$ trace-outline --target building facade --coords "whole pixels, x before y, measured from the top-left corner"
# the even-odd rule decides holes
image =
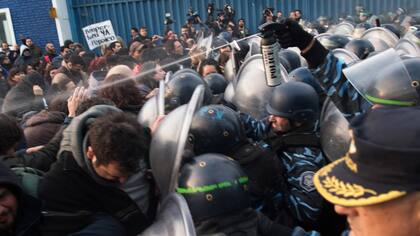
[[[176,22],[170,27],[177,33],[187,18],[187,12],[190,6],[195,11],[205,20],[207,16],[207,3],[214,3],[216,9],[221,9],[226,4],[232,5],[236,12],[236,19],[244,18],[248,27],[252,33],[256,31],[262,16],[263,10],[267,7],[272,7],[276,10],[281,10],[286,16],[292,9],[300,9],[306,19],[313,20],[322,15],[335,18],[344,13],[353,15],[356,5],[362,5],[373,14],[379,14],[385,11],[395,11],[399,6],[408,9],[420,9],[420,0],[415,0],[0,0],[0,41],[6,41],[12,44],[16,43],[20,44],[20,38],[30,36],[38,46],[43,46],[47,42],[52,42],[58,47],[68,38],[86,45],[83,33],[81,29],[88,25],[107,20],[111,20],[115,33],[128,42],[131,27],[148,26],[150,34],[163,34],[165,27],[163,23],[166,13],[170,13],[172,19]],[[51,7],[55,8],[56,17],[51,15]]]
[[[52,6],[52,0],[0,0],[0,41],[7,41],[10,45],[17,44],[21,44],[21,39],[25,37],[31,37],[37,46],[43,47],[48,42],[52,42],[56,47],[60,46],[55,19],[50,17],[49,11]]]

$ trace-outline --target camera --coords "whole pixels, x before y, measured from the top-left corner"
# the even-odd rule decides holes
[[[188,16],[187,23],[198,24],[200,23],[200,17],[198,13],[199,12],[194,12],[191,6],[188,11],[187,16]]]
[[[235,13],[235,12],[232,6],[228,4],[225,4],[223,10],[225,17],[228,21],[234,21]]]
[[[263,15],[266,16],[273,16],[274,8],[266,8],[265,10],[264,8]]]
[[[214,11],[214,3],[209,3],[207,7],[207,11],[209,15],[212,15]]]
[[[167,25],[173,24],[175,21],[171,19],[171,14],[169,13],[165,13],[165,15],[164,24]]]

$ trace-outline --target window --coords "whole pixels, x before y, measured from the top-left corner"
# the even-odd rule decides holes
[[[12,45],[16,43],[13,27],[12,21],[9,8],[2,8],[4,9],[0,9],[0,42],[4,42],[5,41],[10,45]]]

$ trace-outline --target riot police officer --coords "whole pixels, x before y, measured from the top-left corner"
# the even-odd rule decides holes
[[[410,106],[419,104],[418,95],[418,80],[420,73],[419,69],[420,62],[417,58],[410,62],[400,61],[397,53],[393,53],[393,49],[389,49],[371,58],[371,60],[365,60],[351,67],[347,68],[344,62],[336,57],[318,42],[313,36],[306,32],[297,24],[292,20],[286,20],[280,24],[276,23],[278,27],[275,32],[282,47],[296,47],[300,48],[302,56],[307,60],[309,67],[318,81],[327,92],[328,95],[345,117],[349,119],[362,112],[365,112],[363,108],[367,101],[372,104],[389,105],[397,105],[395,106],[408,105]],[[399,75],[392,78],[398,81],[398,76],[402,76],[401,71],[407,71],[409,75],[404,74],[404,82],[400,83],[396,82],[400,87],[386,86],[387,82],[381,80],[382,76],[375,76],[377,72],[389,67],[387,74]],[[373,93],[377,90],[376,86],[381,86],[384,93],[379,93],[379,99],[369,99],[367,95]],[[406,103],[407,97],[407,93],[402,91],[409,91],[410,98],[410,102]],[[381,94],[388,94],[392,93],[392,97],[381,97]],[[374,83],[360,83],[363,81],[374,81]],[[351,76],[355,73],[347,73],[358,71],[357,76]],[[381,37],[386,37],[393,38],[384,33]],[[389,99],[397,102],[388,103]]]
[[[230,156],[239,162],[250,178],[250,191],[254,208],[261,208],[264,213],[271,217],[276,218],[280,222],[289,226],[304,225],[311,229],[312,223],[316,221],[322,201],[318,194],[314,191],[311,178],[314,172],[322,166],[323,158],[320,152],[313,153],[308,149],[303,149],[308,160],[299,159],[288,153],[286,157],[282,154],[279,159],[264,142],[250,142],[244,135],[255,132],[255,138],[262,137],[270,131],[268,119],[258,122],[245,114],[239,115],[232,110],[223,106],[213,106],[202,107],[194,116],[190,132],[189,141],[196,155],[211,152],[221,153]],[[309,100],[316,105],[314,109],[314,120],[318,114],[318,105],[317,94],[309,85],[298,83],[314,93],[315,98],[311,97],[303,103]],[[303,135],[297,136],[293,134],[289,139],[299,143],[299,139],[307,137],[313,145],[317,144],[317,138],[310,139],[312,135]],[[286,139],[281,139],[278,143],[272,142],[272,147],[277,148],[277,145],[283,145]],[[302,123],[301,129],[306,131],[307,123]],[[247,130],[242,129],[243,121]],[[299,166],[296,168],[288,168],[295,165]],[[298,182],[294,181],[300,178],[303,180]],[[259,124],[259,128],[254,127]],[[298,82],[289,82],[293,84]]]
[[[250,203],[250,197],[247,190],[249,182],[248,176],[243,172],[239,164],[230,158],[220,154],[205,154],[189,159],[182,167],[179,175],[177,192],[183,195],[187,202],[196,228],[197,235],[221,234],[230,235],[308,235],[302,228],[298,227],[293,229],[273,222],[263,215],[252,209]],[[319,235],[315,232],[311,232],[311,235]]]

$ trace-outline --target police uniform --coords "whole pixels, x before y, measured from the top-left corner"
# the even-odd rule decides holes
[[[371,110],[353,119],[350,127],[353,134],[352,143],[348,152],[345,156],[324,167],[315,174],[314,183],[317,190],[324,198],[333,204],[348,207],[358,207],[369,206],[374,204],[378,206],[383,203],[420,191],[420,184],[418,180],[418,172],[420,165],[418,135],[419,131],[418,118],[420,114],[420,109],[416,107],[393,108],[385,107]]]
[[[287,133],[279,135],[270,130],[270,125],[267,119],[258,121],[247,115],[242,114],[241,118],[248,136],[256,140],[264,140],[277,155],[279,159],[282,163],[285,183],[276,198],[277,213],[278,221],[290,226],[301,225],[312,229],[320,214],[322,206],[322,199],[313,186],[312,180],[313,174],[324,165],[324,157],[319,145],[319,139],[317,129],[317,123],[319,106],[317,93],[311,86],[301,82],[290,82],[276,87],[270,100],[267,106],[267,111],[271,114],[287,118],[292,122],[300,122],[304,125],[300,127],[294,127]]]

